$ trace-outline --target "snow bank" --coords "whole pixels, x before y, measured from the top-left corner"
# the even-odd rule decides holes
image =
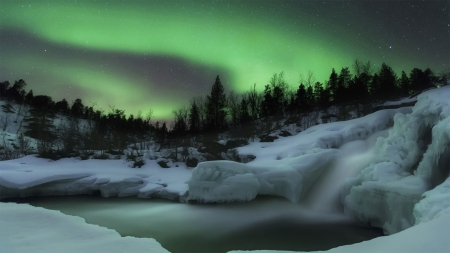
[[[115,253],[141,252],[164,253],[169,253],[156,240],[149,238],[122,237],[116,231],[95,225],[87,224],[82,218],[73,216],[65,215],[58,211],[46,210],[48,209],[33,207],[27,204],[4,203],[0,203],[0,253],[21,253],[25,252],[42,253],[56,252],[77,253],[81,252],[90,253],[104,252]]]
[[[311,251],[309,252],[348,253],[362,253],[360,252],[371,253],[400,252],[417,253],[437,253],[450,252],[450,241],[448,240],[450,219],[450,214],[447,213],[441,217],[415,226],[393,235],[381,237],[359,243],[334,248],[327,251]],[[260,250],[259,250],[254,251],[230,251],[227,253],[241,253],[245,252],[260,253],[293,253],[293,251]]]
[[[449,176],[450,168],[449,156],[450,152],[450,86],[428,91],[420,95],[412,113],[408,114],[398,113],[394,118],[394,125],[387,138],[379,138],[375,147],[376,155],[374,161],[355,178],[348,179],[342,192],[342,200],[347,214],[357,219],[383,228],[388,235],[406,229],[416,223],[413,211],[415,204],[421,201],[421,204],[416,208],[415,215],[419,220],[428,219],[430,208],[426,205],[437,202],[429,197],[433,194],[423,195],[426,199],[422,200],[423,193],[441,184]],[[436,189],[443,196],[450,191],[446,184]],[[448,196],[444,202],[448,204]]]
[[[128,162],[121,160],[81,160],[73,158],[62,159],[57,161],[50,161],[32,156],[28,156],[19,159],[0,162],[0,198],[23,196],[54,195],[67,195],[100,193],[103,197],[116,196],[137,196],[142,198],[161,197],[172,199],[184,198],[188,188],[185,182],[189,179],[191,172],[183,163],[177,164],[179,166],[166,169],[162,168],[154,161],[148,160],[142,168],[130,168]]]
[[[256,159],[246,164],[227,161],[213,161],[200,163],[192,172],[192,178],[188,181],[189,191],[188,200],[196,200],[202,202],[248,201],[254,199],[258,194],[267,195],[283,196],[293,202],[297,202],[301,199],[327,166],[340,152],[337,148],[348,142],[366,138],[377,132],[393,126],[393,116],[399,112],[404,113],[411,112],[410,108],[395,109],[379,111],[361,118],[343,122],[335,122],[312,127],[294,136],[281,138],[272,143],[251,143],[250,145],[238,148],[239,155],[254,155]]]

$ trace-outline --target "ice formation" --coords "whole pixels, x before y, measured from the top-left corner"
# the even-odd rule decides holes
[[[25,252],[42,253],[56,252],[75,253],[83,252],[90,253],[106,252],[111,253],[139,252],[168,253],[155,239],[147,238],[123,237],[116,231],[95,225],[87,224],[83,218],[73,216],[65,215],[60,212],[31,206],[27,204],[4,203],[0,203],[0,252],[5,253],[21,253]]]
[[[254,155],[256,159],[246,164],[227,161],[212,161],[200,163],[192,172],[191,178],[188,182],[189,190],[188,200],[196,200],[202,202],[248,201],[254,199],[258,194],[267,195],[283,196],[293,202],[297,202],[301,199],[327,166],[340,152],[337,148],[345,143],[356,140],[364,139],[377,132],[392,126],[394,115],[398,112],[406,113],[411,111],[410,107],[379,111],[361,118],[343,122],[337,122],[314,126],[297,135],[279,139],[272,143],[253,143],[238,149],[239,154],[246,155]]]
[[[448,212],[450,187],[448,181],[441,185],[449,176],[450,170],[450,86],[428,91],[420,95],[416,104],[410,114],[397,114],[394,118],[394,125],[387,138],[379,138],[375,148],[376,156],[373,162],[355,178],[348,179],[342,191],[342,200],[347,214],[361,220],[383,228],[387,234],[395,233],[427,219],[439,209]],[[429,190],[440,192],[438,200],[431,198],[432,194],[423,194]]]

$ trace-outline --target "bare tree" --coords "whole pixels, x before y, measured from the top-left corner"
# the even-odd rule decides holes
[[[373,66],[370,61],[368,61],[365,63],[364,63],[358,59],[355,59],[355,60],[352,65],[353,70],[356,76],[359,76],[364,73],[370,76],[372,75],[374,70],[373,67]]]

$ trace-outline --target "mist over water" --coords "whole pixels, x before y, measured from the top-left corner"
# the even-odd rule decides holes
[[[264,249],[301,251],[326,250],[343,245],[356,243],[383,235],[382,230],[361,225],[351,220],[343,214],[340,202],[340,188],[345,178],[356,175],[369,164],[374,155],[373,150],[376,140],[380,136],[387,136],[388,130],[377,133],[364,140],[359,140],[347,143],[339,148],[342,153],[333,163],[328,166],[300,203],[292,203],[283,198],[260,196],[251,202],[212,204],[186,204],[160,199],[119,198],[115,197],[109,198],[86,196],[37,197],[13,200],[17,202],[21,202],[48,209],[59,210],[63,213],[84,218],[87,223],[95,224],[115,230],[123,236],[145,237],[154,238],[172,253],[185,252],[226,252],[232,250],[253,250]]]

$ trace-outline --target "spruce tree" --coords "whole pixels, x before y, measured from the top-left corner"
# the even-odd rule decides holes
[[[334,103],[335,103],[337,99],[338,81],[338,76],[334,69],[335,68],[333,68],[329,78],[328,84],[328,88],[331,94],[330,94],[332,98],[333,102]]]
[[[308,108],[306,107],[308,106],[307,102],[306,91],[305,86],[301,83],[298,88],[296,94],[296,102],[298,110],[298,111],[302,112],[306,112]]]
[[[219,76],[217,76],[215,82],[212,87],[211,94],[207,96],[207,114],[208,130],[213,131],[217,131],[222,130],[226,128],[226,109],[225,111],[226,103],[226,96],[223,85],[221,83]]]
[[[189,113],[189,131],[192,133],[197,133],[200,129],[200,117],[198,108],[196,103],[195,100],[194,100],[191,105],[191,107]]]

